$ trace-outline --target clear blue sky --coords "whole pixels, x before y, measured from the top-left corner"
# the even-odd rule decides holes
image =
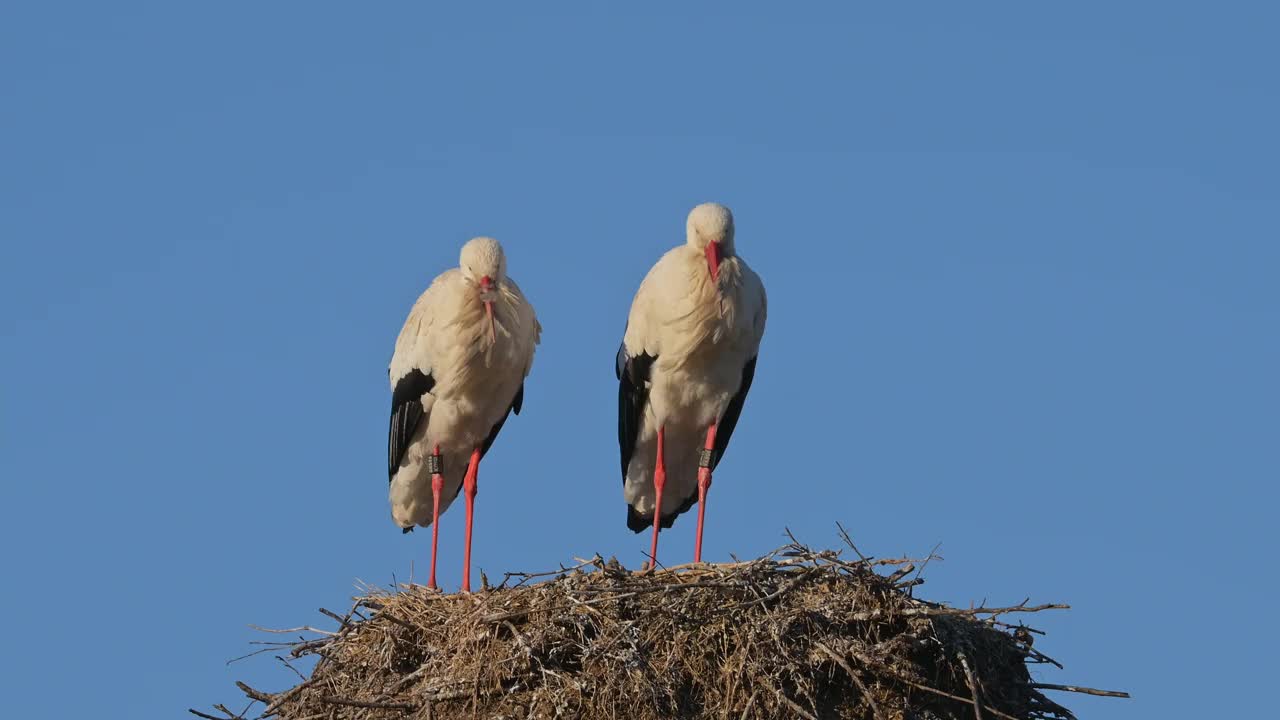
[[[0,395],[5,717],[171,717],[238,696],[233,679],[279,690],[291,677],[267,658],[226,667],[256,636],[246,626],[324,622],[316,607],[345,608],[357,578],[378,585],[425,572],[429,535],[401,535],[389,519],[384,468],[391,344],[413,299],[474,234],[496,235],[546,327],[520,415],[509,423],[482,471],[474,555],[490,578],[598,552],[638,564],[648,539],[627,532],[616,461],[613,359],[632,294],[651,262],[682,238],[686,211],[711,199],[735,209],[739,248],[764,278],[772,306],[755,386],[709,502],[708,557],[751,556],[780,544],[786,525],[812,544],[833,544],[838,520],[873,554],[924,553],[940,541],[946,561],[929,567],[924,595],[952,602],[1064,601],[1075,610],[1036,619],[1050,634],[1043,648],[1068,666],[1041,679],[1132,690],[1134,701],[1062,697],[1085,718],[1249,715],[1274,671],[1275,625],[1238,608],[1266,608],[1277,591],[1273,523],[1280,467],[1276,20],[1275,5],[1174,3],[805,4],[694,3],[609,12],[599,3],[541,3],[444,13],[415,4],[109,2],[7,4],[0,14]],[[442,521],[443,581],[459,583],[461,512]],[[692,555],[693,521],[686,517],[664,538],[665,559]]]

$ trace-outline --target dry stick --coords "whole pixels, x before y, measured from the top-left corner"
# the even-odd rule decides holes
[[[958,656],[966,675],[967,681],[971,691],[974,706],[975,720],[984,720],[981,710],[982,707],[973,671],[971,669],[963,652],[959,652]]]
[[[745,644],[741,646],[735,655],[735,659],[739,658],[737,668],[732,674],[732,683],[727,698],[731,699],[737,691],[742,679],[746,664],[754,645],[758,627],[756,624],[751,624],[748,629]],[[752,692],[743,710],[742,717],[745,718],[759,690],[758,686],[752,688]],[[728,719],[730,707],[726,704],[724,716]]]
[[[846,660],[824,643],[819,642],[814,645],[829,656],[844,669],[850,678],[855,684],[866,699],[872,710],[874,720],[882,720],[882,714],[875,700],[866,686]]]
[[[266,703],[270,703],[274,699],[274,695],[257,690],[240,681],[235,681],[236,686],[250,698]]]
[[[726,563],[710,563],[706,562],[694,563],[688,563],[664,567],[652,574],[695,574],[744,567],[757,566],[761,567],[772,566],[783,567],[795,565],[804,562],[806,558],[790,558],[779,561],[773,560],[774,556],[781,552],[794,549],[792,545],[784,545],[772,551],[763,557],[746,561],[737,561]],[[646,573],[651,571],[641,570],[635,573]],[[810,553],[816,555],[806,549]]]
[[[431,668],[429,665],[424,664],[416,670],[398,681],[393,688],[392,693],[399,692],[407,685],[418,679]],[[470,680],[456,680],[444,682],[444,684],[433,689],[433,692],[438,691],[440,687],[451,685],[457,685],[470,683]]]
[[[849,562],[833,557],[820,557],[815,559],[815,565],[820,561],[840,568],[851,574],[861,574],[870,571],[876,567],[894,565],[892,566],[912,565],[916,562],[921,562],[921,560],[910,558],[868,559],[854,563]],[[907,581],[923,584],[923,578],[917,581]],[[907,583],[900,583],[900,588]],[[888,579],[888,575],[881,579]]]
[[[302,681],[306,681],[308,678],[299,671],[282,656],[276,655],[275,658],[297,675]]]
[[[227,665],[255,656],[259,654],[271,652],[279,649],[296,647],[296,643],[285,643],[281,644],[273,643],[269,647],[265,647],[242,656],[237,657],[230,660],[226,661]]]
[[[329,644],[332,639],[326,638],[286,645],[292,648],[290,654],[296,658],[308,653],[314,650],[324,658],[324,654],[319,652],[319,649]]]
[[[194,709],[192,708],[188,708],[188,712],[194,715],[207,720],[229,720],[225,717],[219,717],[210,715]]]
[[[595,566],[599,563],[603,563],[603,559],[598,554],[591,560],[583,560],[579,558],[574,558],[580,560],[580,564],[566,568],[562,565],[559,570],[551,571],[529,573],[523,572],[509,572],[504,574],[504,578],[499,587],[503,587],[507,581],[513,578],[521,578],[520,582],[512,587],[519,587],[529,580],[534,578],[566,574],[583,568],[589,566]]]
[[[1102,690],[1079,686],[1051,684],[1045,683],[1032,683],[1028,685],[1033,688],[1058,690],[1105,697],[1130,698],[1130,694],[1126,692]]]
[[[415,632],[419,629],[410,623],[399,618],[384,611],[380,611],[376,617],[384,618],[403,627]]]
[[[726,569],[736,567],[755,564],[759,562],[758,560],[751,560],[749,561],[740,561],[728,563],[688,563],[670,566],[665,568],[664,572],[673,573],[683,573],[686,571],[706,571],[724,568]]]
[[[290,634],[298,632],[309,632],[332,637],[338,633],[322,630],[309,626],[301,626],[293,628],[281,629],[275,629],[267,628],[251,624],[249,627],[254,630],[267,633],[280,634]]]
[[[913,563],[908,562],[891,573],[886,579],[890,583],[896,583],[902,578],[914,571],[916,568]]]
[[[768,686],[777,696],[781,701],[787,705],[798,714],[808,720],[818,720],[815,716],[810,713],[803,707],[787,696],[782,690],[769,680],[765,680]]]
[[[572,592],[590,594],[624,593],[628,596],[658,592],[696,588],[740,589],[741,585],[732,583],[715,583],[698,581],[684,583],[682,582],[651,587],[647,588],[631,589],[624,587],[585,588],[567,588],[566,592]],[[623,597],[622,594],[615,597]]]
[[[504,621],[503,624],[512,634],[514,638],[525,652],[532,657],[533,654],[533,650],[531,646],[521,633],[517,630],[513,624],[508,621]]]
[[[975,704],[972,699],[952,694],[912,680],[904,676],[890,666],[871,662],[855,652],[855,656],[874,671],[883,670],[895,679],[918,689],[967,704]],[[985,705],[986,710],[999,717],[1009,720],[1020,720],[1015,717]]]
[[[1070,605],[1060,604],[1045,604],[1038,606],[1031,606],[1021,605],[997,608],[988,608],[984,607],[964,609],[941,606],[930,606],[907,608],[897,611],[895,615],[908,616],[959,616],[996,615],[1020,612],[1032,613],[1047,610],[1070,609]],[[850,620],[863,621],[880,617],[887,614],[878,609],[854,614],[850,616]]]
[[[338,622],[341,628],[346,626],[349,620],[349,614],[346,618],[322,607],[317,610]]]
[[[746,720],[749,712],[756,698],[759,688],[754,688],[745,705],[739,720]]]
[[[1015,625],[992,619],[990,622],[995,625],[1017,631],[1017,630],[1021,630],[1043,636],[1046,634],[1044,631],[1022,624]]]
[[[869,562],[869,558],[863,555],[853,542],[850,536],[841,523],[837,522],[837,528],[842,539],[859,557],[864,563]]]
[[[265,717],[274,713],[280,709],[284,704],[292,699],[316,682],[319,678],[313,677],[287,691],[270,702],[260,717]]]
[[[774,609],[767,606],[767,601],[794,587],[813,573],[816,569],[806,572],[775,592],[744,604],[759,603],[766,613],[772,614]],[[781,688],[776,685],[770,680],[765,680],[769,687],[782,701],[807,720],[818,720],[815,716],[808,712],[801,706],[786,695]],[[780,655],[786,657],[786,652],[777,628],[774,624],[770,623],[769,629]],[[748,587],[759,595],[759,588],[755,585],[748,583]],[[803,550],[808,550],[795,542],[794,547]],[[734,605],[728,609],[734,609],[743,605]],[[786,533],[791,536],[789,528]],[[812,697],[808,699],[813,702]]]
[[[931,549],[927,557],[920,567],[915,579],[919,579],[923,573],[929,562],[937,557],[939,559],[943,559],[935,554],[940,547],[942,542],[939,542]]]
[[[743,608],[758,603],[762,604],[770,601],[792,590],[804,581],[812,577],[813,572],[805,572],[792,580],[785,585],[769,595],[728,607],[727,610],[734,610]]]
[[[923,684],[912,681],[900,676],[895,676],[898,680],[919,689],[968,704],[976,704],[972,699],[951,694],[931,687]],[[988,706],[983,706],[996,716],[1010,720],[1017,720],[1019,719]]]
[[[740,588],[740,585],[722,584],[696,583],[681,583],[645,588],[605,595],[587,601],[574,601],[577,606],[588,606],[610,601],[624,599],[644,594],[702,587]],[[561,605],[542,608],[533,607],[510,612],[484,616],[479,619],[483,622],[500,622],[514,619],[538,612],[549,612],[570,609],[576,605]],[[601,592],[611,592],[618,589],[609,589]]]
[[[1037,612],[1047,610],[1064,609],[1070,609],[1069,605],[1052,603],[1035,606],[1028,606],[1024,603],[1014,606],[995,608],[980,607],[967,609],[946,609],[952,614],[977,615],[986,614],[995,615],[1019,612]]]
[[[407,711],[412,711],[417,709],[417,705],[406,703],[377,702],[353,700],[328,696],[322,696],[319,701],[329,704],[376,709],[395,709]]]
[[[904,557],[890,558],[868,559],[865,564],[869,566],[902,565],[927,562],[928,558],[915,558],[903,556]]]
[[[1051,657],[1048,656],[1032,647],[1028,647],[1029,654],[1037,661],[1048,663],[1053,665],[1060,669],[1064,669],[1063,665]]]

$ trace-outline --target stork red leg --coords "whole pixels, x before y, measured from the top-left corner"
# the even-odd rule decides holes
[[[463,483],[466,502],[466,519],[464,561],[462,588],[463,592],[470,592],[471,543],[472,537],[474,500],[477,490],[478,468],[480,461],[480,449],[476,447],[473,451]]]
[[[706,498],[712,479],[712,455],[715,444],[717,425],[712,423],[707,432],[704,448],[700,455],[697,481],[699,497],[699,507],[696,534],[694,562],[701,562],[701,553],[703,534],[703,528],[706,504]]]
[[[438,443],[434,449],[430,465],[432,473],[431,484],[433,498],[432,543],[430,573],[428,587],[433,589],[437,589],[436,574],[436,566],[438,543],[440,497],[443,491],[444,480],[442,475],[443,469]]]
[[[657,553],[658,537],[661,525],[661,514],[663,494],[666,478],[664,454],[664,427],[660,425],[657,435],[657,444],[654,477],[655,501],[655,506],[653,524],[653,534],[650,555],[651,568],[657,568]]]

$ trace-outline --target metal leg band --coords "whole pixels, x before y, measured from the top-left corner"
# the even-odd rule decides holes
[[[712,468],[712,459],[713,451],[705,448],[700,451],[699,458],[699,467],[706,468]]]

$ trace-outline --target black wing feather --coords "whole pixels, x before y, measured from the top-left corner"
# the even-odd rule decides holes
[[[717,427],[716,436],[712,457],[712,470],[716,467],[726,450],[731,436],[738,421],[747,395],[752,383],[756,367],[757,357],[752,357],[746,364],[743,370],[740,388],[729,403]]]
[[[431,375],[414,368],[397,382],[393,391],[388,443],[388,466],[389,480],[393,478],[398,469],[415,431],[426,415],[421,398],[434,387],[435,382]]]
[[[507,411],[503,416],[493,427],[481,447],[481,457],[483,458],[490,448],[495,440],[510,414],[513,410],[518,415],[521,410],[523,402],[523,383],[522,383],[511,403]]]
[[[633,357],[627,355],[625,344],[621,344],[616,359],[616,374],[619,380],[618,403],[618,439],[620,451],[621,468],[624,484],[629,463],[634,452],[648,398],[647,383],[649,379],[652,365],[656,357],[643,352]]]

